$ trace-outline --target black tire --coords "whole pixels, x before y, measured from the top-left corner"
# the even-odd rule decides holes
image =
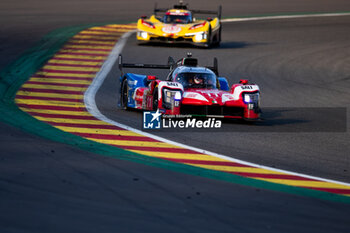
[[[127,108],[128,96],[128,92],[127,79],[124,79],[122,83],[121,89],[121,93],[120,100],[121,106],[123,109],[127,109],[128,107]]]
[[[220,46],[221,38],[222,27],[220,24],[220,28],[217,36],[217,40],[215,45],[218,46]]]
[[[212,30],[210,25],[209,24],[208,35],[208,39],[205,45],[206,48],[210,48],[211,46],[212,41],[211,38],[212,34],[211,36],[212,32]]]
[[[153,97],[153,106],[152,104],[153,108],[153,111],[156,111],[158,108],[158,88],[157,86],[154,90]]]
[[[217,33],[214,37],[213,46],[218,47],[220,46],[221,38],[221,24],[219,30]]]

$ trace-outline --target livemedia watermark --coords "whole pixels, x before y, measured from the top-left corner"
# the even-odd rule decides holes
[[[348,110],[344,107],[264,107],[262,111],[260,120],[252,122],[241,119],[232,119],[209,117],[210,118],[187,115],[163,115],[159,112],[143,112],[143,125],[142,129],[147,131],[152,130],[159,132],[209,132],[218,132],[271,133],[277,132],[282,133],[299,133],[330,132],[343,133],[348,131],[348,126],[349,118],[347,114]]]
[[[220,129],[222,126],[222,121],[218,119],[214,118],[196,118],[191,115],[163,115],[158,111],[147,111],[143,113],[143,129]]]

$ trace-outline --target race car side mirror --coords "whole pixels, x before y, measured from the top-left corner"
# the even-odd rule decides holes
[[[151,81],[156,80],[156,76],[154,76],[148,75],[147,78],[148,81]]]
[[[241,79],[239,83],[244,85],[248,84],[248,80],[246,79]]]

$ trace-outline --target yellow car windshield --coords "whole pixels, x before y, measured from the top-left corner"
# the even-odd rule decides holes
[[[175,24],[187,24],[192,22],[192,18],[191,15],[187,14],[185,15],[165,15],[164,18],[164,23]]]

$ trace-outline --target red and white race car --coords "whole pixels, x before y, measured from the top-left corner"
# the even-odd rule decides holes
[[[249,83],[248,80],[240,80],[240,82],[229,87],[227,80],[223,77],[218,77],[217,59],[215,57],[213,67],[200,67],[197,65],[198,61],[189,54],[187,57],[183,58],[176,62],[169,56],[167,65],[123,63],[120,55],[119,60],[119,67],[122,73],[122,68],[138,68],[161,69],[168,69],[169,73],[164,81],[156,78],[155,76],[130,73],[122,74],[120,78],[120,106],[123,108],[130,108],[159,111],[164,114],[171,115],[187,115],[209,117],[238,118],[248,120],[257,120],[260,116],[260,91],[257,85]]]

